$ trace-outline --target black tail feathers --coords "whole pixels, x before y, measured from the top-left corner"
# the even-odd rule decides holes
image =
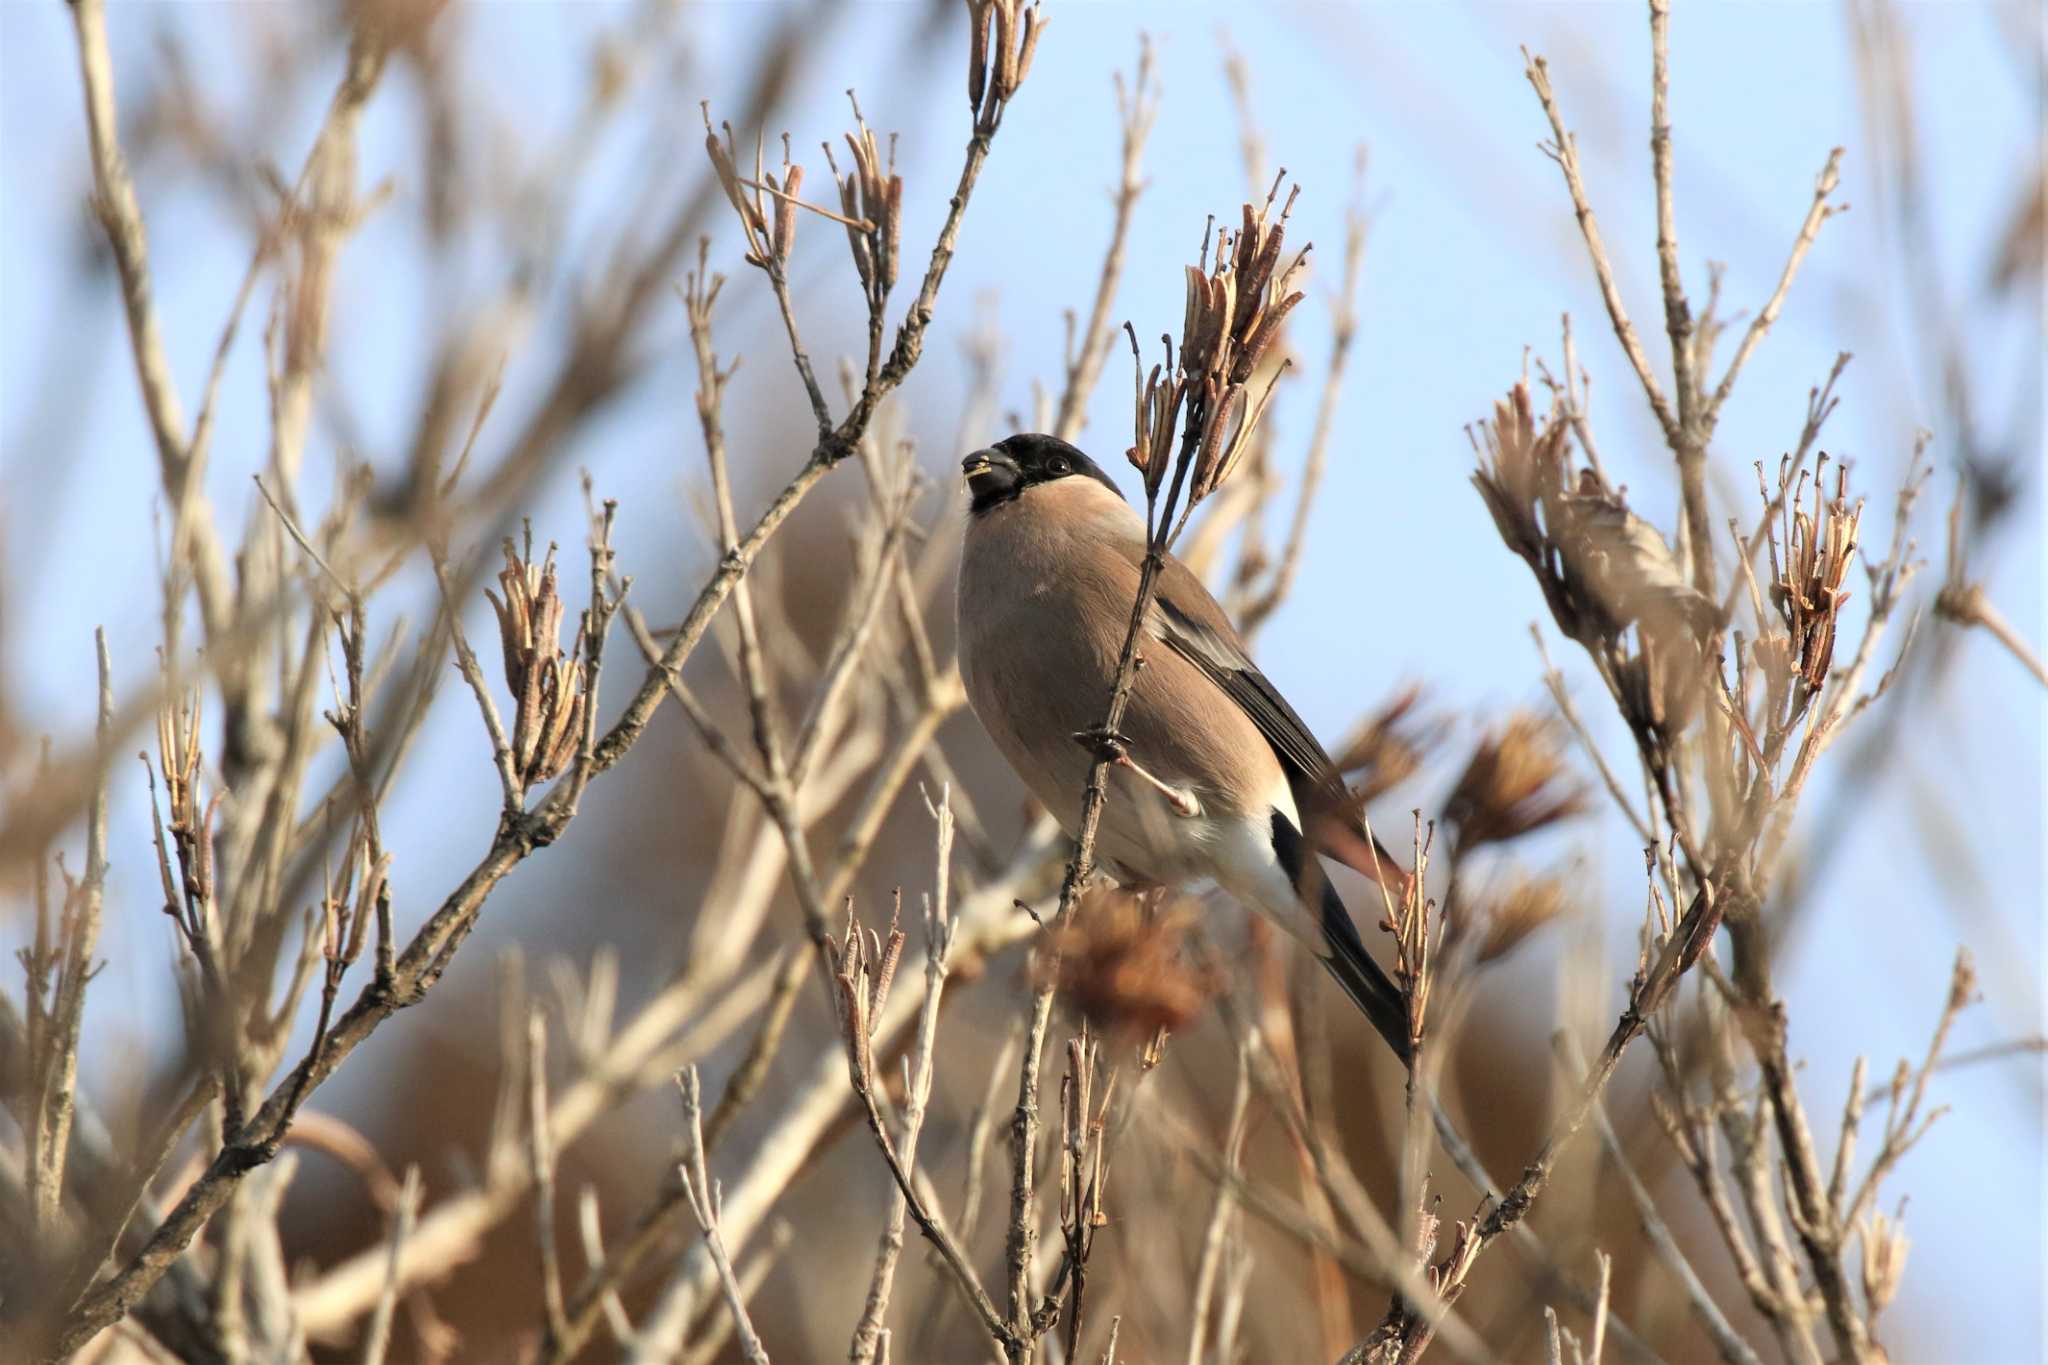
[[[1349,997],[1404,1064],[1409,1060],[1410,1047],[1406,1006],[1395,987],[1353,935],[1349,949],[1340,947],[1320,960]],[[1338,912],[1343,913],[1340,902]]]
[[[1369,954],[1346,907],[1300,832],[1282,812],[1275,810],[1271,819],[1275,852],[1307,904],[1319,907],[1318,917],[1327,951],[1318,954],[1319,960],[1405,1065],[1411,1054],[1406,1004],[1397,988]]]

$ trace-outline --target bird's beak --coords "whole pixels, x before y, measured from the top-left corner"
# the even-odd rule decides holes
[[[1021,480],[1021,472],[1013,459],[997,449],[985,448],[969,454],[962,462],[962,475],[971,492],[978,499],[1003,496]]]

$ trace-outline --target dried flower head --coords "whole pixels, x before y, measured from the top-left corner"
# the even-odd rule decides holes
[[[551,543],[541,564],[532,563],[530,531],[522,553],[508,536],[503,544],[506,566],[498,576],[505,597],[485,589],[499,620],[506,681],[516,707],[511,745],[514,769],[525,787],[553,778],[567,766],[580,744],[584,706],[583,628],[580,622],[571,650],[565,655],[558,644],[565,607],[558,590],[554,547]]]
[[[1195,902],[1175,899],[1150,912],[1138,893],[1103,886],[1083,895],[1056,936],[1056,952],[1041,956],[1038,971],[1049,974],[1056,969],[1059,991],[1092,1026],[1109,1035],[1138,1040],[1183,1028],[1201,1013],[1223,984],[1214,967],[1202,961],[1194,942],[1201,911]]]
[[[1527,384],[1517,384],[1505,399],[1496,402],[1493,418],[1478,423],[1478,439],[1473,440],[1481,462],[1471,477],[1507,546],[1540,569],[1553,566],[1553,549],[1545,532],[1546,521],[1554,521],[1565,483],[1567,425],[1555,411],[1538,431]]]
[[[1715,604],[1693,587],[1660,531],[1628,508],[1623,490],[1610,488],[1592,468],[1571,470],[1566,441],[1569,426],[1561,409],[1554,407],[1539,430],[1527,384],[1518,384],[1477,432],[1481,466],[1471,475],[1505,543],[1535,571],[1561,629],[1580,640],[1590,632],[1612,637],[1634,624],[1665,641],[1707,634],[1716,619]]]
[[[855,1087],[863,1092],[873,1079],[872,1035],[886,1003],[906,937],[901,927],[901,899],[898,891],[886,937],[858,923],[849,897],[845,930],[838,940],[827,934],[824,945],[840,1005],[840,1028],[847,1050],[849,1067]]]
[[[1529,875],[1517,873],[1505,888],[1483,899],[1460,930],[1480,935],[1473,952],[1476,963],[1488,964],[1506,957],[1534,932],[1562,916],[1567,907],[1565,879],[1554,875]]]
[[[1344,777],[1354,802],[1371,802],[1416,773],[1426,753],[1440,743],[1447,729],[1443,721],[1417,714],[1423,691],[1419,685],[1412,685],[1394,694],[1375,714],[1365,720],[1340,747],[1334,765]]]
[[[1186,384],[1199,384],[1203,429],[1190,492],[1191,504],[1200,502],[1230,477],[1269,403],[1279,373],[1276,369],[1254,398],[1249,383],[1287,315],[1303,297],[1295,287],[1306,265],[1306,245],[1282,268],[1286,223],[1300,188],[1291,188],[1277,215],[1272,212],[1281,181],[1278,177],[1262,206],[1244,205],[1239,231],[1217,230],[1212,270],[1205,245],[1202,265],[1188,269],[1180,370]]]
[[[1484,737],[1474,750],[1446,804],[1443,818],[1457,827],[1462,848],[1512,840],[1584,810],[1585,789],[1566,777],[1563,755],[1554,724],[1539,716],[1523,711],[1512,716],[1503,728]]]
[[[1287,361],[1267,369],[1263,383],[1256,382],[1262,362],[1279,335],[1285,318],[1303,296],[1296,286],[1306,265],[1306,245],[1283,264],[1286,220],[1300,191],[1296,185],[1274,212],[1284,171],[1261,205],[1244,204],[1240,229],[1206,229],[1197,265],[1186,266],[1184,317],[1177,357],[1171,339],[1166,339],[1166,363],[1145,370],[1134,330],[1130,334],[1137,371],[1133,445],[1126,454],[1141,475],[1149,499],[1154,497],[1174,463],[1176,450],[1191,460],[1186,509],[1192,509],[1228,480],[1250,446]]]
[[[1787,498],[1781,521],[1769,537],[1773,579],[1770,596],[1788,630],[1790,655],[1806,698],[1821,691],[1829,674],[1841,608],[1851,596],[1843,585],[1857,548],[1862,501],[1850,504],[1846,496],[1846,468],[1838,465],[1835,497],[1824,500],[1822,488],[1827,455],[1822,452],[1814,475],[1811,511],[1806,507],[1804,474],[1795,493]]]

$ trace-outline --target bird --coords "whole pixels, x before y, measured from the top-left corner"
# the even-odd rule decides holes
[[[1326,853],[1402,896],[1409,876],[1371,837],[1331,759],[1302,718],[1254,663],[1228,616],[1192,570],[1167,554],[1138,641],[1139,666],[1118,735],[1101,733],[1148,546],[1147,524],[1099,465],[1074,445],[1048,434],[1019,433],[966,455],[960,467],[968,496],[956,600],[959,665],[969,703],[997,750],[1070,835],[1078,831],[1088,773],[1105,740],[1115,756],[1094,847],[1099,865],[1125,887],[1182,886],[1207,880],[1280,925],[1312,952],[1400,1058],[1411,1054],[1404,998],[1371,956],[1317,855]]]

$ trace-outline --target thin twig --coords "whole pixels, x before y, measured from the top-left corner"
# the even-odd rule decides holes
[[[752,1365],[769,1365],[769,1359],[748,1316],[744,1296],[726,1252],[719,1228],[721,1191],[708,1175],[700,1122],[699,1083],[695,1066],[690,1066],[676,1077],[683,1101],[687,1149],[684,1161],[679,1164],[679,1175],[704,1236],[705,1244],[717,1268],[743,1356]]]
[[[1603,1106],[1597,1103],[1592,1113],[1596,1129],[1609,1156],[1621,1174],[1637,1212],[1638,1220],[1653,1250],[1683,1288],[1693,1312],[1728,1365],[1762,1365],[1755,1351],[1738,1335],[1703,1284],[1657,1210],[1655,1200],[1627,1158],[1626,1152]],[[1569,1063],[1577,1070],[1584,1065],[1566,1034],[1560,1032],[1559,1039],[1567,1046]]]
[[[938,1013],[948,969],[947,962],[953,929],[949,911],[949,900],[954,822],[947,791],[942,791],[937,804],[926,801],[936,823],[934,889],[925,906],[927,991],[921,1008],[907,1080],[901,1127],[900,1160],[907,1169],[915,1170],[917,1149],[933,1081]],[[907,1194],[899,1188],[890,1200],[862,1314],[854,1331],[848,1359],[857,1362],[874,1361],[883,1336],[896,1267],[903,1245]]]
[[[388,1348],[392,1323],[401,1290],[399,1269],[405,1246],[414,1229],[421,1199],[421,1183],[417,1166],[408,1165],[393,1213],[385,1282],[373,1309],[365,1337],[362,1365],[382,1365]]]
[[[534,1173],[536,1231],[540,1257],[545,1332],[552,1339],[560,1339],[566,1329],[561,1270],[555,1223],[556,1206],[555,1191],[556,1157],[549,1121],[545,1019],[537,1007],[529,1015],[527,1029],[527,1065],[528,1077],[530,1158]]]
[[[1664,394],[1623,304],[1608,254],[1583,183],[1575,138],[1566,131],[1556,102],[1545,60],[1524,50],[1525,75],[1537,95],[1551,127],[1553,141],[1542,148],[1559,165],[1564,177],[1612,326],[1644,390],[1647,401],[1667,434],[1677,431],[1676,418]]]
[[[1832,206],[1827,201],[1839,184],[1839,172],[1844,148],[1833,148],[1816,178],[1814,193],[1804,220],[1771,296],[1752,321],[1731,359],[1723,376],[1703,411],[1704,420],[1711,426],[1725,403],[1742,368],[1777,318],[1806,254],[1813,244],[1821,226],[1829,217],[1846,210],[1846,206]]]

